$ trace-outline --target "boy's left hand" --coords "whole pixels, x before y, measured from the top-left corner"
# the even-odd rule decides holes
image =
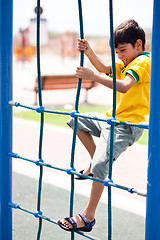
[[[91,70],[87,68],[83,67],[77,67],[76,73],[76,77],[79,78],[87,80],[95,80],[93,79],[94,77],[94,72]]]

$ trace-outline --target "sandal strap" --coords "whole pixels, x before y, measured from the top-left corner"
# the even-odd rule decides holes
[[[77,229],[77,225],[75,221],[70,217],[66,217],[65,220],[66,220],[72,225],[73,229]]]
[[[84,220],[85,226],[89,228],[94,226],[95,225],[95,221],[94,219],[91,223],[84,214],[83,212],[79,214],[78,215],[82,218],[83,222]]]
[[[86,224],[90,223],[86,216],[85,216],[83,212],[79,214],[78,214],[82,219],[84,222]]]

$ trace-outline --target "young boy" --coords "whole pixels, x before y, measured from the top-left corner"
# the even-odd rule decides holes
[[[150,53],[144,52],[145,48],[145,31],[139,26],[137,22],[133,20],[129,20],[118,26],[115,31],[115,50],[121,62],[116,62],[117,96],[116,120],[137,123],[145,121],[145,115],[147,115],[149,111],[149,96],[150,74]],[[93,176],[104,180],[107,177],[108,171],[110,135],[110,126],[105,122],[82,118],[78,118],[78,126],[77,135],[88,151],[92,160],[92,165],[87,169],[82,171],[82,173],[88,175],[93,174]],[[75,217],[65,219],[58,221],[59,226],[65,230],[70,231],[91,231],[95,223],[94,215],[99,201],[104,188],[104,184],[93,181],[89,201],[87,206],[82,213]],[[83,51],[93,65],[99,72],[104,73],[108,76],[98,74],[87,68],[81,67],[77,67],[76,76],[83,79],[95,81],[104,85],[107,87],[112,88],[113,84],[112,78],[108,77],[112,75],[112,66],[105,66],[101,60],[97,57],[86,40],[78,39],[78,50]],[[119,155],[141,137],[143,130],[137,127],[121,125],[116,125],[114,133],[113,160],[117,159]],[[112,111],[108,111],[104,116],[100,116],[95,113],[88,114],[88,115],[108,118],[106,117],[111,117]],[[96,146],[92,137],[92,135],[100,138],[99,144]],[[73,127],[73,119],[68,121],[69,126]]]

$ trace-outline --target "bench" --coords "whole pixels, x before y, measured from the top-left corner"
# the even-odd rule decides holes
[[[67,89],[73,89],[77,88],[78,84],[78,78],[75,76],[77,75],[43,75],[45,76],[41,76],[41,86],[42,90],[50,90]],[[86,89],[85,103],[86,101],[87,103],[87,98],[88,90],[92,88],[97,86],[98,84],[99,83],[89,80],[82,80],[81,88]],[[38,85],[38,78],[36,78],[36,82],[35,85],[34,90],[36,94],[35,103],[35,105],[37,105],[37,101]]]

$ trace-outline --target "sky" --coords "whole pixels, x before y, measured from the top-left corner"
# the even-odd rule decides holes
[[[78,0],[41,0],[41,5],[44,11],[42,16],[47,19],[47,27],[49,31],[58,32],[63,32],[67,30],[77,32],[79,32],[79,25],[78,4]],[[144,28],[152,28],[153,6],[153,0],[113,0],[113,8],[114,18],[113,16],[114,23],[114,27],[117,27],[119,24],[128,19],[133,18]],[[84,26],[84,31],[85,35],[109,35],[109,0],[82,0],[82,10]],[[34,9],[37,3],[37,0],[13,0],[13,28],[14,34],[18,32],[19,28],[25,28],[29,26],[30,20],[33,17],[35,17]]]

